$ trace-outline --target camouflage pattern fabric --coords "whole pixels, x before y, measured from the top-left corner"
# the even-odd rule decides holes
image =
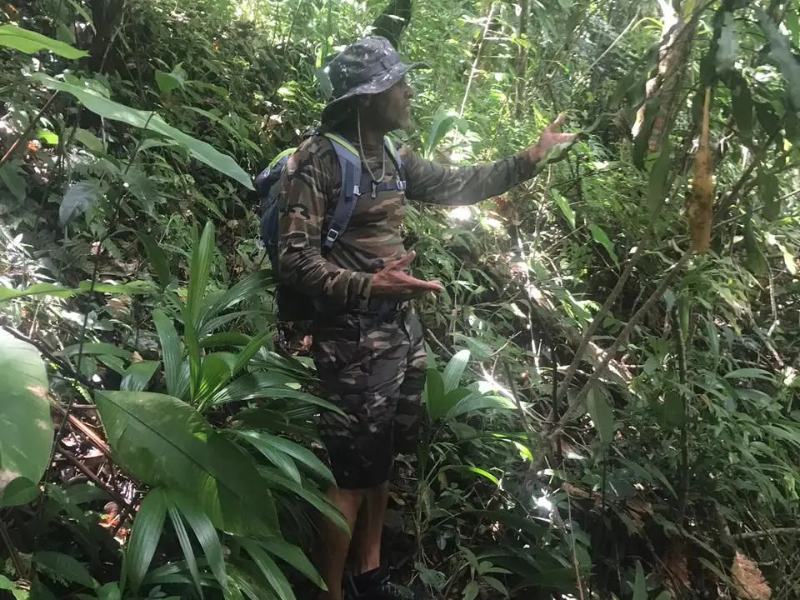
[[[320,253],[322,232],[332,208],[330,203],[340,197],[341,175],[337,157],[329,139],[317,136],[304,141],[287,163],[279,201],[282,207],[279,267],[283,281],[317,299],[317,310],[321,313],[336,313],[349,310],[366,310],[370,294],[372,274],[380,270],[388,262],[401,258],[406,254],[401,234],[407,199],[443,205],[466,205],[499,195],[532,176],[535,164],[522,153],[493,163],[476,166],[452,168],[419,158],[406,145],[399,148],[407,187],[406,191],[386,190],[372,200],[368,186],[360,187],[363,191],[347,230],[341,235],[329,255],[324,259]],[[378,175],[382,172],[382,147],[368,147],[364,148],[369,168]],[[385,182],[391,182],[396,176],[394,163],[386,156]]]
[[[332,114],[336,112],[341,103],[349,98],[360,95],[381,93],[394,85],[412,69],[428,67],[423,63],[404,64],[389,40],[380,36],[368,36],[350,45],[335,58],[331,62],[328,68],[333,97],[322,113],[322,122],[328,122]]]
[[[332,471],[339,487],[346,489],[368,489],[388,481],[395,454],[415,451],[421,420],[421,397],[425,381],[426,359],[421,327],[418,317],[407,307],[382,320],[378,315],[350,313],[333,317],[319,323],[315,329],[313,355],[320,379],[330,401],[344,411],[345,417],[327,410],[320,416],[319,431],[328,453]]]
[[[327,397],[346,413],[346,417],[327,412],[320,419],[320,434],[326,445],[337,484],[344,489],[365,489],[379,485],[389,478],[395,452],[413,452],[420,425],[421,399],[427,363],[419,318],[407,307],[385,321],[369,311],[371,276],[386,264],[407,254],[400,233],[408,199],[446,205],[470,204],[505,192],[512,186],[531,177],[535,165],[523,154],[482,166],[451,168],[420,159],[406,147],[399,148],[407,190],[382,190],[372,199],[368,171],[364,168],[363,192],[349,225],[325,259],[320,253],[322,232],[332,210],[331,202],[340,197],[341,175],[334,149],[325,137],[308,138],[288,162],[279,200],[282,204],[279,268],[284,281],[314,297],[318,313],[313,332],[313,357]],[[363,148],[372,172],[378,174],[383,170],[382,147]],[[387,156],[384,182],[392,182],[397,175],[394,162]]]

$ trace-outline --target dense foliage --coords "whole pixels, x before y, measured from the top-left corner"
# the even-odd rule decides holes
[[[398,460],[387,535],[388,557],[406,591],[445,598],[791,599],[800,596],[800,454],[798,259],[800,224],[800,6],[787,0],[650,2],[557,0],[392,2],[279,0],[34,0],[0,3],[0,239],[0,551],[0,593],[19,598],[296,598],[323,584],[307,557],[320,513],[342,521],[322,493],[330,478],[313,424],[319,410],[337,410],[321,398],[303,331],[275,326],[270,272],[258,245],[252,177],[315,122],[329,89],[323,66],[337,50],[379,25],[399,37],[400,51],[433,67],[414,77],[416,127],[397,134],[425,157],[452,164],[493,160],[526,146],[560,110],[581,142],[542,166],[536,179],[491,202],[450,210],[419,206],[410,209],[404,237],[417,251],[416,274],[445,283],[445,293],[419,301],[431,354],[425,397],[428,420],[419,454]]]

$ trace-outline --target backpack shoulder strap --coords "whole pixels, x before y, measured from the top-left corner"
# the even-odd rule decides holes
[[[341,171],[341,195],[336,205],[327,231],[323,232],[322,247],[322,254],[329,253],[338,239],[346,230],[353,214],[360,195],[361,167],[361,159],[358,152],[347,140],[333,133],[328,132],[323,134],[331,143],[337,156]]]
[[[396,189],[405,191],[406,187],[405,175],[403,169],[403,163],[398,151],[397,151],[396,147],[390,137],[386,136],[384,138],[384,143],[386,150],[397,169],[397,178]]]

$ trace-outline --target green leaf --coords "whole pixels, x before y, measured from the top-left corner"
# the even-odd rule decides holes
[[[95,588],[98,584],[92,577],[86,567],[75,559],[68,555],[59,552],[43,551],[38,551],[33,556],[33,562],[58,578],[84,586],[88,588]]]
[[[0,590],[6,590],[11,592],[15,600],[29,600],[29,592],[26,590],[18,588],[17,586],[6,577],[0,574]]]
[[[651,216],[655,216],[663,205],[666,200],[671,162],[671,144],[669,138],[665,137],[661,148],[661,152],[652,167],[650,173],[648,191],[648,205]],[[609,253],[613,256],[613,246]]]
[[[610,443],[613,439],[615,431],[614,416],[613,410],[606,400],[606,392],[596,384],[590,388],[587,398],[587,408],[601,439],[605,443]]]
[[[203,299],[206,293],[215,246],[215,235],[213,222],[207,221],[199,241],[194,244],[191,261],[189,282],[186,302],[186,306],[190,320],[187,325],[195,325],[200,314]]]
[[[632,600],[648,600],[646,585],[646,578],[641,563],[638,561],[636,562],[635,579],[633,586],[633,593]]]
[[[495,409],[506,410],[512,410],[516,408],[514,402],[509,399],[504,397],[491,395],[487,396],[477,393],[473,393],[460,400],[453,408],[449,410],[445,416],[445,420],[449,421],[457,418],[465,414],[479,410]]]
[[[242,539],[241,544],[254,561],[269,583],[277,594],[280,600],[296,600],[290,584],[281,570],[268,554],[259,546],[254,541],[247,539]]]
[[[189,570],[196,589],[200,597],[203,598],[203,594],[199,571],[193,548],[179,511],[174,505],[170,504],[167,509],[171,521],[186,561]]]
[[[168,262],[163,250],[158,244],[153,237],[148,234],[141,232],[137,233],[144,247],[149,262],[153,269],[160,286],[162,290],[166,289],[171,283],[171,276]]]
[[[323,590],[327,592],[327,588],[322,578],[301,549],[293,545],[278,537],[261,538],[258,543],[266,550],[292,566]]]
[[[93,153],[99,155],[105,153],[105,147],[102,140],[87,130],[82,128],[76,128],[73,136],[75,140],[81,143]]]
[[[70,185],[63,198],[59,210],[59,225],[62,227],[94,206],[102,197],[102,192],[99,184],[95,181],[84,181]]]
[[[197,139],[167,124],[158,114],[134,109],[115,102],[103,96],[86,84],[82,87],[54,79],[43,73],[35,73],[31,79],[40,83],[49,89],[62,91],[75,97],[89,110],[107,119],[122,122],[137,128],[152,131],[170,139],[182,146],[196,159],[237,181],[250,190],[254,189],[250,176],[229,156],[221,153],[208,144]]]
[[[275,484],[296,495],[309,503],[326,517],[345,531],[349,533],[349,528],[346,521],[337,507],[330,502],[325,496],[316,491],[305,488],[286,477],[276,469],[259,465],[258,470],[270,483]]]
[[[776,25],[763,9],[756,7],[755,11],[761,26],[770,44],[770,57],[774,60],[786,81],[788,98],[795,111],[800,111],[800,62],[793,54],[790,40],[784,36]]]
[[[107,343],[86,343],[81,350],[81,344],[74,344],[66,347],[58,353],[63,355],[69,358],[78,354],[79,352],[84,355],[105,355],[118,357],[126,359],[131,359],[132,352]]]
[[[430,420],[433,421],[444,416],[446,410],[443,404],[445,400],[444,385],[442,376],[439,371],[433,368],[428,368],[427,373],[423,396]]]
[[[736,59],[738,55],[738,39],[735,19],[731,12],[725,11],[722,17],[722,23],[719,37],[717,41],[716,64],[716,70],[718,74],[722,74],[726,73],[734,68]]]
[[[172,321],[162,310],[156,308],[153,312],[153,319],[159,337],[164,365],[164,371],[168,394],[178,397],[183,397],[180,385],[183,360],[180,339]]]
[[[0,179],[6,187],[20,202],[24,201],[27,196],[27,183],[24,174],[24,172],[16,161],[11,161],[0,166]]]
[[[163,530],[167,507],[167,500],[162,489],[154,489],[147,494],[142,502],[134,520],[129,541],[123,559],[122,576],[123,588],[129,583],[133,594],[137,593],[143,579],[150,565]]]
[[[465,587],[463,593],[462,600],[474,600],[477,598],[480,588],[479,584],[475,581],[470,581]]]
[[[242,376],[221,390],[213,397],[210,403],[214,407],[228,402],[259,399],[294,399],[332,411],[342,415],[344,414],[340,409],[326,400],[305,392],[287,388],[270,387],[258,389],[250,388],[249,385],[245,386],[245,382],[252,382],[257,380],[260,374],[255,373]]]
[[[48,464],[54,435],[48,398],[49,384],[44,364],[37,349],[28,343],[19,340],[4,330],[0,330],[0,388],[3,392],[0,396],[0,494],[0,507],[14,506],[26,503],[35,498],[38,492],[38,484]]]
[[[233,430],[234,434],[251,445],[276,467],[281,470],[284,474],[298,484],[302,484],[302,479],[299,471],[292,458],[274,447],[269,440],[262,438],[257,432],[251,431],[239,431]]]
[[[499,487],[500,483],[499,479],[484,469],[472,466],[462,465],[448,465],[439,470],[441,472],[454,471],[458,472],[475,474],[486,479],[495,485]]]
[[[42,50],[46,50],[68,59],[77,59],[88,56],[87,52],[75,48],[65,43],[50,38],[35,32],[24,29],[14,25],[2,25],[0,28],[0,46],[4,46],[9,47],[27,54],[34,54]]]
[[[210,568],[220,585],[224,587],[227,577],[223,550],[217,533],[207,515],[197,508],[195,501],[171,489],[168,493],[169,498],[180,511],[194,532],[204,552]]]
[[[589,229],[595,242],[600,243],[605,249],[615,264],[619,264],[618,258],[614,250],[614,246],[602,228],[594,224],[589,224]]]
[[[725,374],[725,379],[761,379],[769,381],[773,381],[775,378],[773,374],[765,370],[757,368],[740,368]]]
[[[446,394],[458,387],[470,358],[470,350],[461,350],[454,355],[450,360],[444,370],[442,379],[445,393]]]
[[[745,143],[751,143],[753,138],[754,115],[753,117],[754,108],[752,96],[748,85],[745,79],[739,74],[735,74],[731,76],[732,81],[730,85],[732,102],[732,111],[740,136]]]
[[[69,297],[75,295],[79,291],[74,289],[66,288],[52,284],[43,283],[33,285],[26,289],[20,290],[0,286],[0,302],[16,298],[41,295],[51,295],[57,297]]]
[[[433,152],[446,135],[450,132],[457,123],[458,117],[450,113],[441,106],[435,114],[427,135],[424,141],[423,156],[428,159],[432,158]]]
[[[745,222],[744,233],[743,239],[746,251],[745,262],[745,266],[755,275],[760,276],[764,276],[769,272],[769,267],[766,259],[762,251],[754,230],[752,219],[749,216]]]
[[[251,337],[243,333],[231,331],[232,332],[223,332],[211,335],[202,339],[199,346],[204,349],[213,348],[224,346],[246,346],[251,342]]]
[[[46,143],[52,146],[57,146],[59,142],[59,136],[53,132],[48,130],[39,130],[37,133],[37,138],[42,140]]]
[[[266,535],[274,534],[278,528],[274,505],[267,483],[259,475],[252,458],[208,424],[202,416],[185,403],[173,397],[155,393],[102,391],[96,393],[96,401],[114,456],[125,469],[148,485],[178,490],[192,498],[218,528],[239,534]]]
[[[258,293],[266,290],[272,282],[272,274],[266,270],[259,270],[249,275],[228,290],[211,298],[207,298],[200,313],[197,324],[200,337],[210,334],[214,328],[210,326],[213,318]]]
[[[161,92],[168,93],[178,88],[183,88],[186,82],[186,74],[180,63],[176,65],[171,73],[167,73],[160,70],[156,70],[156,82]]]
[[[140,391],[144,390],[152,377],[160,365],[157,361],[141,361],[143,362],[133,363],[125,370],[120,387],[121,391]]]
[[[334,484],[334,479],[330,471],[312,451],[296,443],[265,432],[246,430],[230,430],[235,434],[250,443],[261,452],[261,447],[268,447],[274,452],[279,452],[288,456],[309,468],[313,472],[329,482]]]
[[[576,225],[576,216],[565,197],[559,193],[556,189],[551,187],[550,191],[553,198],[572,228],[575,229]]]

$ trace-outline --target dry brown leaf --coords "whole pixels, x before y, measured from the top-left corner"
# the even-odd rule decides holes
[[[570,497],[580,499],[587,499],[593,497],[591,492],[575,486],[567,482],[563,482],[561,488],[569,494]]]
[[[705,252],[708,248],[710,243],[714,193],[712,176],[711,172],[712,166],[711,150],[709,144],[709,120],[710,88],[706,88],[702,124],[702,130],[698,149],[695,156],[693,184],[687,210],[692,244],[694,250],[699,253]]]
[[[674,598],[680,598],[683,590],[690,588],[690,577],[685,547],[682,542],[672,542],[669,547],[666,555],[663,561],[663,565],[666,572],[665,583]]]
[[[742,597],[751,600],[770,600],[771,596],[771,590],[758,567],[755,563],[740,552],[737,552],[734,559],[732,569],[733,580],[737,583]]]

